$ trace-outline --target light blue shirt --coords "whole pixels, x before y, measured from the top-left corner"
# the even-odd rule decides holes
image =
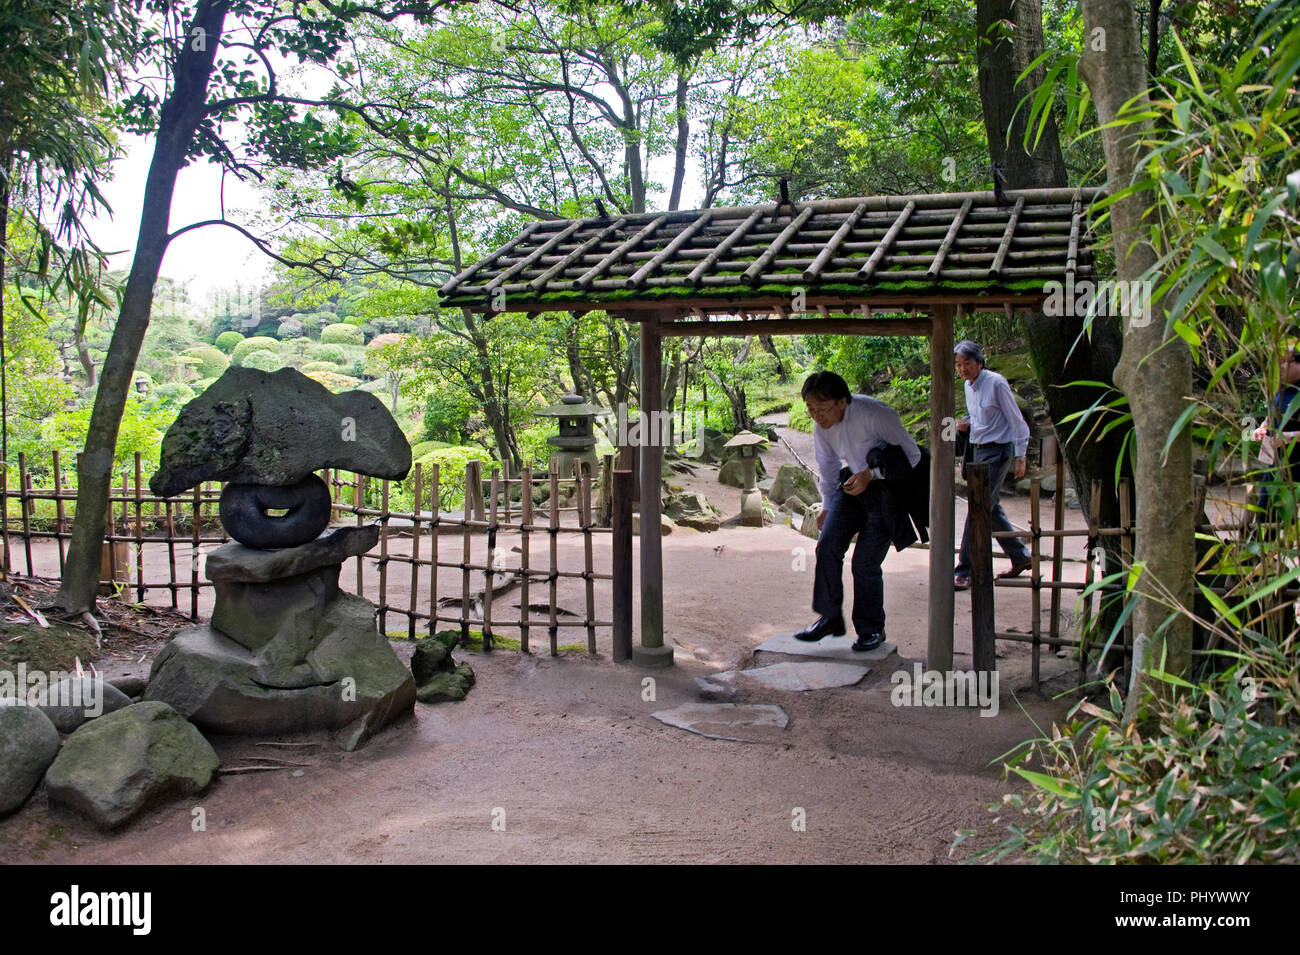
[[[866,456],[871,449],[882,443],[901,446],[913,468],[919,462],[921,454],[916,442],[903,425],[897,412],[885,402],[863,395],[851,395],[842,420],[828,429],[814,424],[814,445],[819,474],[819,484],[823,502],[829,501],[839,483],[839,472],[843,463],[855,474],[867,469]],[[882,477],[878,470],[872,470],[875,477]]]
[[[1025,457],[1030,433],[1005,377],[987,369],[982,369],[974,381],[965,381],[965,394],[970,423],[970,442],[977,444],[1015,444],[1015,457]]]

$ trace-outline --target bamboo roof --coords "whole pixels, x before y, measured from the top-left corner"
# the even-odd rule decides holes
[[[944,303],[994,307],[1041,304],[1049,281],[1076,282],[1093,276],[1086,212],[1099,189],[1083,188],[868,197],[530,223],[514,240],[448,280],[441,289],[442,304],[480,311],[616,310],[636,319],[638,309],[673,318],[719,314],[793,314],[792,300],[821,313]]]

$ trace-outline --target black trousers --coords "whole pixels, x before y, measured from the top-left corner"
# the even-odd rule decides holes
[[[843,560],[854,533],[859,534],[851,562],[854,591],[852,621],[858,636],[884,631],[883,579],[881,565],[892,542],[888,509],[890,502],[883,482],[873,482],[862,495],[851,495],[837,489],[829,500],[824,502],[826,517],[817,542],[813,605],[813,611],[820,616],[835,618],[842,615],[843,591]],[[841,481],[852,475],[845,467],[840,474]]]

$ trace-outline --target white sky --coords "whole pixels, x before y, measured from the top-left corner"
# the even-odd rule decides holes
[[[188,286],[191,301],[202,306],[211,291],[239,283],[252,284],[268,273],[270,260],[242,235],[224,226],[211,226],[181,235],[168,248],[160,273]],[[118,252],[110,258],[110,268],[129,269],[138,232],[145,182],[152,155],[152,139],[123,134],[126,156],[115,164],[113,178],[103,189],[114,214],[93,219],[89,235],[106,251]],[[184,168],[178,178],[173,199],[169,229],[173,231],[192,222],[220,217],[221,174],[218,167],[201,160]],[[227,218],[244,225],[238,210],[256,207],[259,201],[258,192],[231,176],[226,176],[225,195]]]

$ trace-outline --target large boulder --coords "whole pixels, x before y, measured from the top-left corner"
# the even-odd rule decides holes
[[[164,702],[143,702],[129,706],[83,725],[69,737],[45,776],[50,804],[80,813],[102,828],[115,828],[129,821],[152,803],[172,795],[191,795],[205,790],[221,762],[216,753],[195,727]]]
[[[47,716],[39,709],[8,698],[0,698],[0,817],[20,807],[32,793],[58,752],[60,744],[59,732]]]
[[[797,496],[807,505],[821,502],[821,497],[816,480],[811,472],[795,464],[782,464],[773,483],[769,497],[774,504],[779,505],[785,502],[790,496]]]
[[[170,497],[207,480],[279,486],[295,484],[321,468],[336,467],[384,478],[403,479],[411,467],[410,446],[388,409],[373,394],[352,390],[338,395],[292,368],[269,372],[233,366],[197,398],[186,404],[164,437],[159,468],[149,482],[154,494]]]
[[[719,468],[718,479],[720,484],[738,488],[744,488],[744,474],[742,460],[738,455],[732,454],[725,459]],[[757,481],[766,479],[766,472],[761,458],[755,458],[755,472]]]
[[[712,505],[703,494],[686,492],[671,495],[664,504],[664,512],[679,525],[693,528],[703,531],[714,531],[720,529],[719,510]]]
[[[118,688],[100,679],[85,676],[68,678],[54,684],[37,696],[36,703],[61,734],[70,734],[87,721],[121,709],[131,704],[130,698]]]
[[[316,613],[304,616],[299,625],[251,649],[210,625],[181,629],[154,660],[145,699],[164,701],[205,730],[229,734],[268,735],[326,730],[339,731],[339,745],[352,751],[383,727],[414,710],[415,681],[375,625],[375,605],[355,595],[339,592]]]

